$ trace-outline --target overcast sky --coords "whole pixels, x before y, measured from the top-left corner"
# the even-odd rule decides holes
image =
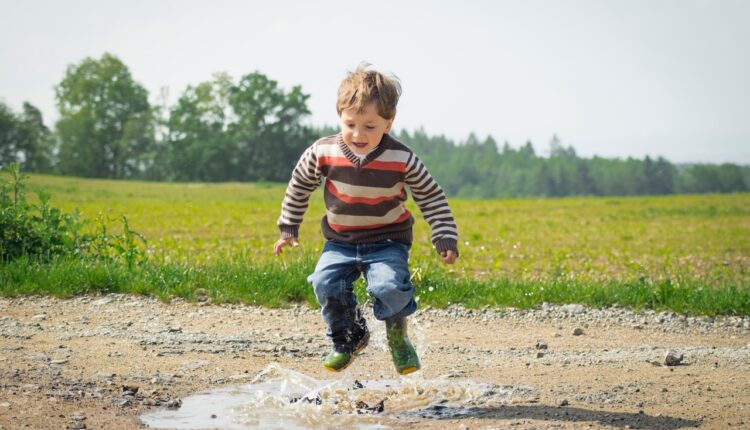
[[[52,87],[62,79],[67,65],[108,52],[120,58],[157,103],[161,87],[169,87],[170,103],[175,101],[188,85],[210,80],[215,72],[226,71],[236,79],[257,69],[287,89],[299,84],[309,95],[310,123],[336,125],[335,91],[344,74],[363,60],[399,76],[404,90],[394,126],[411,130],[421,126],[430,134],[444,134],[460,142],[473,130],[481,139],[488,135],[517,147],[530,139],[539,152],[545,153],[553,133],[584,156],[626,157],[663,156],[674,162],[736,162],[750,164],[750,0],[505,1],[256,1],[0,1],[0,98],[18,112],[24,100],[40,107],[49,126],[57,117]]]

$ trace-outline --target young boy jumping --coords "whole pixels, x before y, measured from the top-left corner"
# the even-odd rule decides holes
[[[298,232],[311,195],[325,177],[324,198],[326,209],[321,225],[326,242],[314,273],[307,278],[314,288],[333,348],[322,364],[331,371],[343,371],[369,342],[369,332],[353,291],[353,283],[363,273],[368,293],[372,298],[375,318],[385,322],[388,343],[397,371],[404,376],[420,369],[419,357],[407,336],[406,318],[417,309],[408,266],[414,218],[405,207],[407,186],[432,231],[431,241],[445,264],[453,264],[457,258],[457,228],[444,193],[412,151],[388,134],[392,127],[401,90],[398,80],[369,69],[367,65],[360,65],[355,72],[349,73],[339,86],[337,103],[341,132],[318,140],[303,153],[294,170],[286,191],[278,224],[282,236],[273,246],[277,257],[285,246],[298,246]]]

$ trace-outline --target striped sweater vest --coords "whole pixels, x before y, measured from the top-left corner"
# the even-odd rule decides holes
[[[405,145],[386,134],[378,146],[362,160],[343,142],[341,133],[318,140],[304,152],[294,170],[286,191],[278,224],[282,238],[297,237],[311,193],[324,181],[324,197],[326,213],[321,222],[325,238],[352,243],[366,243],[390,240],[412,241],[412,226],[415,220],[404,205],[407,199],[406,186],[410,189],[413,198],[432,230],[432,242],[438,252],[449,250],[457,251],[457,228],[444,193],[415,154]]]

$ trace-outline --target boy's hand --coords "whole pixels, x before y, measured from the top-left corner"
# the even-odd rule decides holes
[[[297,238],[291,237],[287,238],[283,238],[278,240],[274,245],[274,254],[278,257],[281,253],[283,247],[287,246],[298,247],[299,245]]]
[[[457,253],[451,250],[441,251],[440,254],[442,261],[446,264],[453,264],[456,260],[458,258]]]

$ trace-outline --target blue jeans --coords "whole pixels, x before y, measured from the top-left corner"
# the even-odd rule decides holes
[[[358,303],[353,290],[353,284],[362,273],[367,285],[367,292],[374,300],[374,315],[379,320],[410,315],[416,311],[417,307],[414,297],[414,288],[410,280],[408,265],[410,243],[392,240],[383,242],[354,244],[337,241],[327,240],[313,274],[308,277],[308,281],[313,285],[317,299],[321,307],[321,313],[328,327],[327,335],[337,344],[344,343],[350,338],[350,334],[358,319],[357,307]]]

